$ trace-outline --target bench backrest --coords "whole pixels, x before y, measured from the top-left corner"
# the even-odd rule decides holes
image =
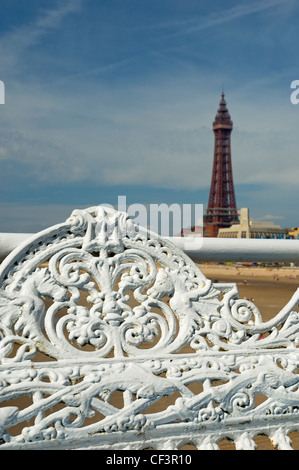
[[[251,301],[239,299],[236,284],[213,284],[186,255],[169,241],[133,224],[126,214],[99,206],[83,210],[75,210],[67,221],[37,234],[11,253],[1,265],[0,276],[0,449],[66,449],[70,448],[119,449],[179,449],[188,443],[199,449],[215,449],[223,438],[233,441],[236,449],[254,449],[256,435],[265,433],[277,448],[291,448],[290,433],[299,431],[298,351],[299,331],[298,314],[295,310],[299,301],[298,291],[272,321],[264,322],[258,309]]]

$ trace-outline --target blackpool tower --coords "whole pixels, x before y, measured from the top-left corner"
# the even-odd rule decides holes
[[[231,148],[230,137],[233,126],[223,93],[222,94],[218,110],[213,125],[213,129],[215,137],[213,166],[211,184],[208,205],[204,219],[204,236],[217,237],[219,228],[229,227],[234,223],[238,223],[238,213],[236,203],[233,179],[231,156]]]

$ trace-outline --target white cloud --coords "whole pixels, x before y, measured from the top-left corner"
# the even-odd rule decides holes
[[[161,23],[161,22],[150,27],[153,29],[174,29],[177,31],[172,35],[178,35],[189,34],[206,29],[244,17],[249,15],[267,10],[279,5],[286,6],[286,3],[292,3],[292,0],[262,0],[264,1],[252,2],[247,2],[243,4],[235,6],[231,8],[226,8],[222,10],[198,17],[186,20],[175,20]]]
[[[34,75],[35,67],[44,50],[36,48],[34,56],[28,53],[57,28],[61,29],[67,16],[80,11],[84,0],[61,2],[56,10],[39,10],[39,15],[28,24],[13,30],[0,38],[3,68],[8,71],[10,79],[6,87],[6,103],[0,118],[0,160],[12,178],[5,183],[14,186],[13,171],[28,175],[28,184],[64,184],[88,181],[102,185],[138,185],[174,189],[198,189],[210,187],[214,145],[212,123],[218,107],[222,83],[230,88],[226,95],[234,126],[232,137],[232,157],[235,184],[285,185],[289,188],[297,185],[297,108],[291,105],[289,99],[289,83],[286,83],[286,94],[277,88],[275,81],[284,79],[283,71],[268,77],[254,72],[255,82],[250,78],[240,81],[237,66],[231,71],[219,71],[217,66],[206,67],[205,60],[215,61],[216,57],[201,49],[198,54],[204,54],[204,62],[189,64],[181,54],[172,69],[154,74],[116,80],[117,72],[134,60],[135,49],[124,55],[110,56],[108,50],[105,60],[87,62],[88,67],[76,70],[71,65],[64,74],[58,68],[51,78],[44,81]],[[249,15],[285,3],[278,1],[245,2],[230,9],[187,21],[177,21],[176,31],[188,33]],[[22,70],[25,62],[34,72],[22,82]],[[109,83],[100,73],[112,70],[115,81]],[[161,57],[168,63],[164,49]],[[153,51],[145,50],[145,54],[148,58]],[[50,60],[55,61],[56,57],[51,53]],[[270,206],[263,213],[271,212]]]

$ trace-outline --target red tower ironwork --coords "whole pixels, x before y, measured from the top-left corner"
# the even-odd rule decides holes
[[[219,108],[213,123],[213,129],[215,137],[214,156],[212,175],[209,199],[206,214],[204,218],[204,235],[213,237],[217,236],[219,228],[228,227],[234,223],[238,222],[238,214],[234,189],[231,156],[231,150],[230,137],[233,126],[223,93],[222,92]]]

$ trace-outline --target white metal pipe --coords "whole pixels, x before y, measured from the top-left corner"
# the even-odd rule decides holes
[[[262,262],[282,262],[299,263],[299,240],[285,239],[248,239],[226,238],[174,237],[170,239],[191,258],[196,261],[239,261]]]
[[[193,260],[198,262],[213,261],[217,262],[234,261],[267,262],[292,262],[299,265],[299,240],[271,239],[248,239],[226,238],[177,237],[170,237],[168,238],[187,254]],[[14,249],[27,239],[33,235],[29,233],[0,233],[0,260],[2,260]]]
[[[34,234],[26,233],[0,233],[0,261],[2,261],[9,253],[27,239],[33,235]]]

